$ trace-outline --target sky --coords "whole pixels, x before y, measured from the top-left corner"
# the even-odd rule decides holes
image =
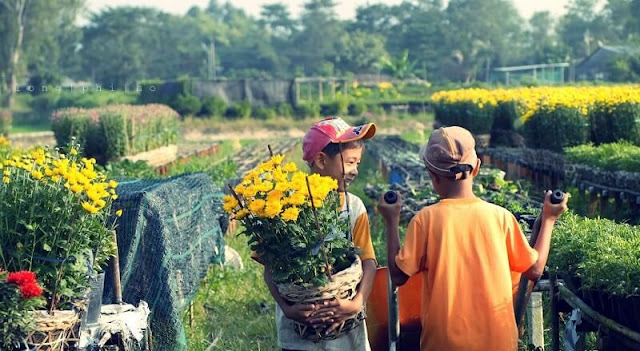
[[[210,0],[86,0],[89,11],[96,12],[107,7],[115,7],[123,5],[154,7],[173,14],[182,15],[186,13],[192,6],[206,7]],[[523,17],[528,18],[537,11],[549,11],[556,17],[563,15],[566,11],[565,7],[569,2],[569,0],[512,0]],[[288,6],[293,16],[297,17],[301,11],[304,0],[232,0],[234,6],[242,8],[248,13],[256,17],[259,16],[262,5],[277,2],[283,3]],[[355,16],[356,8],[367,4],[382,3],[390,5],[401,3],[403,0],[336,0],[337,5],[336,10],[340,17],[344,19],[350,19]],[[224,0],[220,0],[219,3],[224,3]]]

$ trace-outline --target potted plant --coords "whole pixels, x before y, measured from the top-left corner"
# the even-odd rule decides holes
[[[240,184],[231,189],[232,194],[224,197],[224,209],[242,223],[251,248],[262,261],[267,263],[280,294],[291,302],[308,302],[334,298],[353,298],[362,274],[361,263],[357,255],[357,249],[348,237],[349,226],[347,217],[339,211],[340,203],[336,180],[316,174],[309,175],[298,170],[293,162],[283,163],[284,155],[277,155],[247,173]],[[361,322],[356,313],[337,334],[325,335],[325,327],[314,328],[297,322],[297,330],[302,338],[316,340],[335,337],[356,327]]]
[[[67,147],[68,155],[58,150],[50,151],[44,148],[33,149],[0,161],[1,182],[0,189],[0,266],[9,271],[32,271],[38,276],[42,284],[47,307],[46,315],[48,319],[67,318],[58,310],[71,310],[86,296],[91,276],[95,272],[99,272],[116,249],[111,236],[116,224],[111,208],[112,202],[117,198],[115,181],[108,181],[105,176],[94,168],[95,160],[79,157],[79,146],[72,141]],[[34,340],[34,344],[50,342],[43,339]],[[116,211],[114,215],[120,215],[122,211]]]

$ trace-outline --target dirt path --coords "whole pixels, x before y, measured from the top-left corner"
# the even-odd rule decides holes
[[[253,130],[247,129],[232,131],[226,131],[215,133],[207,133],[197,130],[189,130],[184,132],[183,136],[185,140],[192,141],[209,140],[214,141],[223,140],[260,139],[295,138],[303,138],[306,131],[299,129],[292,128],[280,130],[260,129]],[[408,121],[406,125],[400,127],[382,128],[378,127],[377,135],[397,135],[412,130],[425,130],[425,124],[415,121]]]

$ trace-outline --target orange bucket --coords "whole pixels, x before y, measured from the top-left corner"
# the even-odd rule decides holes
[[[400,326],[400,335],[398,345],[398,350],[418,350],[420,341],[421,323],[422,273],[410,277],[406,283],[398,288],[398,306]],[[371,293],[367,305],[367,316],[366,320],[370,344],[373,351],[388,351],[389,347],[389,339],[388,330],[389,326],[388,303],[388,272],[387,267],[382,267],[377,269]]]

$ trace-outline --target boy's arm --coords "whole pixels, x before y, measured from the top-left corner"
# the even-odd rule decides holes
[[[401,286],[405,284],[409,277],[409,276],[402,271],[398,266],[395,259],[400,250],[399,235],[398,231],[399,223],[399,217],[391,217],[388,221],[385,217],[387,242],[387,254],[388,268],[392,283],[396,286]]]
[[[556,221],[567,209],[567,202],[570,195],[566,194],[563,201],[559,204],[552,204],[550,200],[551,191],[546,191],[543,209],[540,221],[540,228],[539,235],[533,249],[538,252],[538,259],[528,270],[523,273],[529,280],[536,281],[542,276],[546,265],[550,248],[550,241],[553,228]]]
[[[385,220],[386,227],[387,247],[387,254],[388,268],[392,282],[396,286],[401,286],[408,280],[409,276],[402,271],[398,266],[396,262],[396,257],[400,250],[399,234],[398,232],[400,213],[402,207],[403,201],[402,197],[398,194],[398,200],[393,204],[387,203],[383,197],[377,207],[379,212]]]
[[[298,304],[298,303],[291,305],[281,296],[272,280],[270,272],[266,264],[265,263],[263,276],[265,284],[266,284],[273,298],[280,307],[287,318],[303,323],[308,323],[311,316],[316,309],[315,304]]]

